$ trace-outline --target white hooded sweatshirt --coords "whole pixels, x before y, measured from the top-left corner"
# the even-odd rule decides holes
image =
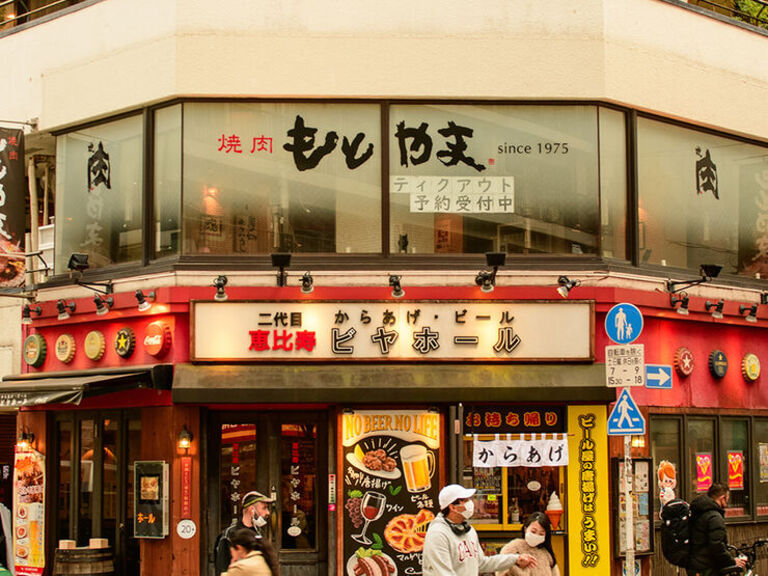
[[[503,571],[515,565],[518,559],[519,554],[509,554],[486,557],[483,552],[475,529],[471,528],[464,534],[458,535],[453,532],[441,512],[432,522],[427,531],[423,551],[422,562],[423,576],[477,576],[481,573]]]

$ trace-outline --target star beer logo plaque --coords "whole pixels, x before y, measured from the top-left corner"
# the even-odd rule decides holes
[[[685,377],[690,376],[693,371],[694,365],[694,358],[692,353],[687,347],[679,347],[676,352],[674,358],[674,365],[676,370],[680,377]]]
[[[117,333],[115,339],[115,350],[118,355],[123,358],[129,358],[133,353],[135,349],[136,339],[135,335],[132,329],[127,327],[123,327]]]

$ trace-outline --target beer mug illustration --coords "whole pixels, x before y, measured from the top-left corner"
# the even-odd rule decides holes
[[[431,479],[435,471],[435,458],[434,453],[422,445],[416,444],[411,444],[403,447],[400,451],[400,457],[405,478],[407,490],[412,493],[418,493],[428,491],[431,487]]]

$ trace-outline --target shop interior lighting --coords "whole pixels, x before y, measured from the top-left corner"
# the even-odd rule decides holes
[[[717,303],[711,302],[707,300],[705,303],[705,307],[708,312],[712,309],[711,315],[713,319],[722,319],[723,317],[724,300],[720,299]]]
[[[21,323],[24,325],[31,325],[32,323],[31,313],[34,312],[37,316],[41,316],[42,310],[38,304],[34,309],[29,304],[25,304],[22,311],[22,318]]]
[[[747,322],[756,323],[758,318],[756,316],[758,308],[758,304],[757,303],[750,305],[740,305],[739,312],[742,316],[747,311],[750,313],[746,315],[745,319]]]
[[[760,298],[760,303],[764,305],[768,305],[768,292],[763,292],[765,293],[761,293]]]
[[[489,293],[493,291],[495,287],[496,277],[499,267],[505,265],[506,253],[502,252],[488,252],[486,255],[486,260],[487,266],[493,268],[490,270],[481,270],[476,276],[475,281],[476,285],[480,286],[482,292]]]
[[[570,291],[576,287],[581,286],[581,281],[577,280],[571,280],[566,276],[562,275],[558,277],[558,286],[557,291],[559,295],[563,298],[568,298]]]
[[[645,436],[643,435],[632,435],[631,440],[631,446],[634,448],[644,448],[646,444],[645,441]]]
[[[58,316],[58,320],[65,320],[70,318],[70,313],[74,313],[76,309],[76,305],[74,301],[66,303],[62,300],[57,301]]]
[[[681,291],[688,287],[708,282],[717,277],[722,269],[721,266],[710,264],[702,264],[700,267],[700,272],[701,278],[691,281],[666,281],[666,288],[669,293],[673,294]]]
[[[392,293],[391,293],[394,298],[401,298],[406,294],[402,287],[401,280],[401,276],[393,275],[389,275],[389,286],[392,287]]]
[[[151,301],[155,300],[156,295],[155,291],[148,292],[146,297],[142,290],[137,290],[135,293],[135,297],[138,303],[138,310],[141,312],[148,311],[151,307]]]
[[[112,297],[103,298],[98,294],[96,294],[93,300],[96,307],[96,312],[97,316],[101,316],[106,315],[113,306],[114,305],[114,301]]]
[[[22,431],[19,435],[17,439],[17,448],[21,451],[26,451],[30,449],[34,440],[34,433],[26,431]]]
[[[309,271],[308,271],[303,274],[300,280],[301,286],[301,292],[304,294],[311,294],[314,290],[313,282],[313,278]]]
[[[113,288],[111,280],[104,283],[92,282],[86,282],[81,279],[83,271],[89,269],[88,254],[82,253],[72,253],[68,263],[68,268],[72,277],[74,278],[76,284],[87,288],[99,294],[107,295],[113,293]]]
[[[185,424],[183,428],[179,434],[178,441],[178,447],[181,449],[190,449],[193,437],[187,428]]]
[[[673,294],[670,295],[670,303],[673,308],[679,303],[680,305],[676,311],[678,314],[685,315],[689,315],[689,298],[686,293],[682,293],[678,298]]]
[[[291,253],[272,253],[271,258],[272,266],[278,268],[279,270],[276,278],[278,287],[285,287],[287,284],[287,277],[285,269],[290,266],[291,260]]]
[[[225,287],[228,282],[228,278],[223,275],[219,275],[213,280],[213,285],[216,289],[216,293],[213,299],[218,302],[222,302],[227,300],[228,296],[225,291]]]

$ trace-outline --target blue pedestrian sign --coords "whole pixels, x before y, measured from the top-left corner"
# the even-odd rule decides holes
[[[645,364],[645,387],[655,389],[672,389],[672,367],[668,365]]]
[[[624,389],[620,395],[608,419],[608,435],[644,435],[646,430],[646,422],[631,396],[629,389]]]
[[[612,307],[607,314],[605,320],[605,327],[606,333],[611,340],[617,344],[629,344],[635,341],[639,336],[643,328],[643,316],[639,309],[634,305],[627,303],[621,303]]]

